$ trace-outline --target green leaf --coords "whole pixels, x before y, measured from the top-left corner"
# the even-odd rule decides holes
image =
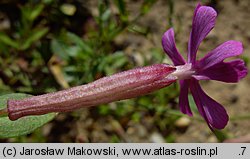
[[[122,14],[126,14],[127,13],[126,8],[126,6],[124,0],[115,0],[115,1],[120,13]]]
[[[117,68],[121,68],[123,66],[127,63],[128,63],[128,59],[127,58],[123,52],[115,52],[114,54],[106,55],[108,56],[104,57],[98,67],[99,72],[104,70],[106,74],[110,75],[115,73],[117,70]]]
[[[30,21],[34,21],[41,13],[44,8],[44,5],[42,4],[38,5],[37,5],[32,8],[32,10],[30,10],[30,12],[29,17],[28,17]]]
[[[189,94],[188,96],[189,104],[191,108],[192,112],[194,112],[198,114],[199,114],[199,112],[196,105],[194,100],[192,96],[192,95]]]
[[[51,49],[54,54],[59,56],[60,58],[64,60],[68,60],[69,56],[67,51],[69,47],[69,46],[65,44],[65,43],[54,38],[53,40],[52,38],[51,45]]]
[[[30,47],[32,43],[37,41],[45,35],[49,30],[48,28],[41,28],[33,30],[29,37],[27,39],[26,38],[24,42],[21,41],[22,46],[21,44],[20,48],[22,50],[24,50]]]
[[[123,0],[115,0],[115,2],[117,6],[118,10],[119,8],[120,17],[123,23],[129,22],[128,21],[128,13],[126,7],[125,1]]]
[[[40,127],[51,120],[56,116],[56,113],[51,113],[49,114],[37,116],[29,116],[21,118],[15,121],[11,121],[8,117],[0,117],[0,138],[7,138],[19,136],[31,133],[32,132],[39,127]],[[31,96],[31,95],[20,93],[13,93],[9,94],[0,96],[0,109],[4,109],[7,108],[7,100],[10,99],[23,99],[23,98]]]
[[[9,36],[2,32],[0,32],[0,42],[4,43],[5,44],[14,48],[18,48],[18,43],[10,38]]]
[[[41,13],[44,8],[44,5],[43,4],[37,5],[32,5],[28,3],[29,4],[25,4],[27,5],[21,7],[21,11],[22,17],[24,21],[23,22],[27,21],[27,20],[31,22],[33,22]]]
[[[107,21],[109,19],[111,15],[111,11],[112,10],[108,9],[102,14],[101,18],[103,22]]]
[[[93,52],[92,48],[78,36],[77,35],[70,32],[67,32],[67,38],[69,39],[77,45],[81,47],[84,52],[88,54]]]
[[[157,0],[144,0],[143,5],[142,4],[140,11],[141,11],[141,15],[142,13],[143,15],[149,12],[149,11],[156,1]]]

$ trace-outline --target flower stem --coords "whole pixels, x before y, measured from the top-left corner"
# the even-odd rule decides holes
[[[163,64],[155,64],[151,66],[142,67],[130,70],[115,74],[111,76],[105,77],[88,84],[71,88],[65,90],[27,98],[20,100],[8,100],[7,104],[8,108],[9,117],[11,120],[15,120],[21,117],[29,115],[40,115],[52,112],[63,112],[75,110],[84,107],[94,106],[120,100],[132,98],[139,96],[144,95],[169,85],[178,79],[174,76],[169,75],[177,69],[173,66]]]

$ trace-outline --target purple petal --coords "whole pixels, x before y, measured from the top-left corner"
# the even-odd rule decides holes
[[[174,65],[181,65],[185,64],[185,61],[181,55],[178,51],[176,47],[174,36],[174,32],[173,28],[171,28],[165,32],[162,38],[162,44],[163,48],[166,53],[170,58],[173,61]]]
[[[179,104],[181,112],[190,116],[192,116],[192,112],[189,105],[188,96],[189,80],[180,80],[179,84],[180,83],[181,90],[180,88]]]
[[[199,46],[201,42],[213,28],[215,24],[217,14],[215,10],[213,8],[206,6],[202,6],[199,4],[198,4],[195,10],[194,15],[191,33],[190,36],[188,47],[188,62],[193,64],[195,63],[196,55]]]
[[[204,70],[212,66],[222,62],[224,59],[235,56],[240,55],[243,51],[243,47],[241,42],[231,40],[226,42],[225,42],[217,47],[206,55],[206,56],[199,61],[198,66],[202,69]]]
[[[224,82],[233,83],[235,83],[246,76],[248,71],[246,66],[244,65],[244,61],[242,60],[233,60],[235,61],[225,62],[221,62],[212,66],[207,69],[200,72],[196,75],[194,77],[198,80],[216,80]]]
[[[215,128],[218,129],[222,129],[226,126],[229,119],[229,118],[226,111],[222,105],[218,103],[207,95],[205,93],[201,88],[197,80],[193,79],[190,84],[190,89],[193,96],[195,102],[197,106],[198,110],[203,117],[206,121],[211,129]]]

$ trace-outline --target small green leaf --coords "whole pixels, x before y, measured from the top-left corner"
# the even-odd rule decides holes
[[[51,44],[51,49],[54,54],[60,57],[60,58],[64,60],[68,60],[69,56],[67,51],[69,47],[68,45],[67,45],[63,42],[56,39],[52,39]]]
[[[195,113],[199,114],[199,112],[196,105],[194,100],[192,96],[192,95],[189,94],[188,97],[189,102],[192,112],[196,112]]]
[[[93,52],[92,48],[78,36],[77,35],[70,32],[67,32],[67,38],[69,39],[77,45],[80,46],[85,53],[89,53],[88,54]]]
[[[103,22],[104,20],[104,22],[108,20],[110,18],[111,14],[111,10],[109,9],[108,9],[102,14],[101,18]]]
[[[32,43],[36,42],[37,41],[45,35],[49,30],[48,28],[38,28],[40,29],[36,29],[32,31],[31,32],[30,36],[26,39],[25,40],[24,42],[20,42],[21,46],[20,45],[20,50],[24,50],[30,47]]]
[[[14,48],[18,48],[18,43],[9,37],[9,36],[2,32],[0,32],[0,42],[4,43],[5,44]]]
[[[44,8],[44,5],[42,4],[38,5],[37,5],[32,8],[32,10],[30,10],[30,12],[29,17],[28,17],[30,21],[34,21],[41,13]]]
[[[56,116],[56,113],[51,113],[49,114],[37,116],[29,116],[21,118],[15,121],[11,121],[8,117],[1,117],[0,120],[0,138],[7,138],[19,136],[31,133],[32,132],[39,127],[40,127],[51,120]],[[7,107],[7,100],[10,99],[23,99],[23,98],[31,96],[31,95],[20,93],[13,93],[9,94],[0,96],[0,109],[3,109]]]
[[[115,0],[115,2],[117,6],[117,7],[119,10],[120,14],[124,15],[127,14],[125,1],[123,0]]]
[[[156,0],[144,0],[143,5],[142,5],[140,10],[142,15],[143,15],[149,12],[149,11],[154,4],[155,4]]]

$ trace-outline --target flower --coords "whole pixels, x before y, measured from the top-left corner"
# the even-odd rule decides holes
[[[188,50],[187,60],[186,62],[178,51],[175,44],[174,34],[174,30],[171,28],[165,32],[162,38],[162,44],[164,50],[173,62],[177,69],[173,74],[176,74],[180,80],[180,87],[179,106],[182,113],[192,116],[192,113],[189,104],[188,98],[188,94],[189,90],[190,90],[196,104],[199,112],[206,122],[211,130],[216,129],[222,129],[226,126],[229,119],[228,115],[226,111],[222,105],[218,103],[210,97],[204,92],[199,84],[199,80],[215,80],[230,83],[236,83],[247,75],[247,69],[244,64],[244,60],[238,59],[228,62],[224,62],[224,59],[235,56],[240,55],[243,51],[243,47],[241,42],[231,40],[223,43],[213,50],[209,52],[206,56],[199,60],[196,60],[196,56],[199,46],[202,41],[214,27],[217,15],[216,11],[212,8],[207,6],[202,6],[198,4],[195,10],[192,24],[192,28],[188,44]]]

